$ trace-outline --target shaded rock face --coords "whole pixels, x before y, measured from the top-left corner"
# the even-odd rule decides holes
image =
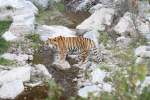
[[[65,2],[67,7],[73,11],[74,11],[89,10],[92,6],[99,5],[99,4],[103,5],[103,7],[111,8],[115,8],[119,14],[120,12],[121,16],[123,14],[127,11],[129,10],[129,1],[127,0],[66,0]]]
[[[50,48],[41,48],[38,53],[35,53],[33,61],[34,64],[44,64],[47,68],[49,71],[49,72],[57,83],[61,85],[64,89],[64,94],[63,94],[65,97],[69,97],[75,95],[77,95],[77,81],[73,81],[77,76],[78,78],[79,68],[72,66],[72,65],[77,63],[78,62],[74,59],[68,56],[67,55],[66,61],[68,61],[70,66],[72,67],[68,69],[61,69],[66,65],[62,66],[62,65],[59,66],[53,63],[56,61],[54,60],[56,55],[55,56],[56,52]],[[61,66],[62,68],[60,68]],[[39,58],[41,59],[38,59]]]
[[[97,4],[99,1],[100,0],[66,0],[65,2],[66,4],[66,8],[67,6],[68,10],[76,11],[85,10],[93,5]]]

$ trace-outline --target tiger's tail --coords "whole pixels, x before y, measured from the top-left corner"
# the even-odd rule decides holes
[[[98,48],[95,47],[90,50],[92,55],[92,61],[93,61],[99,64],[100,63],[104,60],[103,54],[101,52]]]

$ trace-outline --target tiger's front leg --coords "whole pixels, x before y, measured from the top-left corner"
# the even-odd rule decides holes
[[[87,62],[88,58],[87,60],[88,54],[89,53],[88,50],[83,50],[85,51],[82,51],[78,57],[80,61],[79,60],[78,64],[74,64],[73,66],[77,67],[82,69],[85,68],[86,65],[88,61]]]
[[[87,61],[88,54],[88,50],[83,50],[81,54],[81,59],[82,57],[81,64],[85,64]]]
[[[59,55],[60,53],[60,60],[63,64],[64,63],[66,58],[67,52],[66,50],[60,50]]]

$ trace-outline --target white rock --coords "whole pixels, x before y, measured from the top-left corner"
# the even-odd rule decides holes
[[[89,12],[92,14],[93,13],[98,10],[100,10],[103,6],[103,4],[98,4],[90,8]]]
[[[21,0],[4,0],[6,1],[0,0],[1,4],[0,2],[0,10],[2,8],[7,8],[9,6],[13,8],[8,10],[16,9],[15,10],[15,11],[18,10],[24,10],[25,9],[29,11],[33,11],[33,13],[37,13],[38,10],[30,1],[24,0],[19,1]],[[4,9],[6,10],[8,9]],[[13,12],[14,12],[14,11],[13,10]]]
[[[35,14],[39,13],[38,12],[38,10],[30,1],[24,0],[0,0],[0,20],[4,20],[6,19],[7,21],[8,17],[13,21],[13,22],[10,27],[9,30],[10,32],[15,33],[17,33],[14,35],[18,36],[22,36],[20,35],[23,34],[30,32],[33,32],[34,30],[35,18]],[[9,9],[7,8],[10,7]]]
[[[138,4],[139,4],[138,7],[139,15],[150,21],[150,12],[149,14],[150,9],[150,5],[148,1],[149,0],[145,0],[143,1],[139,1]]]
[[[30,79],[30,73],[31,67],[29,65],[25,65],[27,66],[15,68],[9,71],[2,74],[0,74],[1,75],[0,78],[0,84],[4,84],[8,82],[16,80],[20,80],[24,82],[25,81],[29,81]]]
[[[111,8],[101,8],[101,9],[96,11],[88,18],[75,28],[80,29],[93,30],[97,30],[104,31],[105,29],[105,25],[111,25],[111,23],[112,23],[115,12],[115,10]]]
[[[24,62],[33,57],[30,57],[33,55],[21,54],[16,55],[18,54],[6,53],[4,53],[4,54],[0,56],[1,57],[5,59],[18,61],[19,62]]]
[[[41,81],[37,81],[39,82],[30,83],[32,82],[28,83],[25,83],[25,86],[34,87],[42,85],[44,83]]]
[[[34,14],[27,11],[28,12],[23,13],[25,14],[16,15],[11,18],[13,18],[13,22],[10,27],[9,30],[10,31],[20,35],[22,33],[26,34],[30,32],[33,32],[34,30],[35,18]],[[27,13],[29,14],[26,14]]]
[[[150,47],[146,46],[139,46],[139,47],[135,49],[135,56],[141,57],[145,58],[150,57]]]
[[[52,78],[52,76],[44,65],[40,64],[36,65],[35,64],[35,68],[39,71],[40,71],[41,74],[47,78],[50,79]]]
[[[44,9],[48,7],[49,5],[49,0],[29,0],[32,2],[39,8],[44,8]]]
[[[136,62],[136,64],[145,64],[146,61],[147,60],[141,57],[137,57]]]
[[[70,64],[66,61],[62,62],[63,61],[54,61],[53,65],[57,67],[56,68],[63,70],[66,70],[71,68]]]
[[[108,92],[112,92],[113,89],[111,84],[103,82],[104,83],[98,84],[98,85],[102,92],[103,91]]]
[[[104,83],[103,85],[103,89],[102,90],[106,92],[112,92],[112,85],[107,83]]]
[[[20,93],[24,91],[24,86],[22,81],[18,80],[16,80],[6,83],[3,85],[2,86],[0,89],[0,98],[3,99],[15,99],[15,97],[17,97]]]
[[[81,3],[76,7],[76,11],[79,11],[85,9],[88,4],[91,4],[92,0],[81,0]]]
[[[89,93],[92,93],[96,95],[96,93],[97,95],[99,91],[100,93],[100,88],[98,86],[94,85],[90,86],[87,86],[82,88],[78,91],[78,95],[82,97],[87,98]]]
[[[143,22],[142,19],[138,19],[138,27],[137,27],[140,33],[145,33],[146,34],[150,33],[150,22],[147,21]]]
[[[141,86],[142,88],[143,90],[143,88],[148,86],[149,84],[150,86],[150,76],[147,76]]]
[[[98,68],[96,68],[91,74],[92,78],[92,82],[95,83],[102,83],[104,78],[105,78],[107,73],[103,71]]]
[[[12,33],[10,31],[6,31],[2,36],[6,41],[13,41],[17,40],[17,36],[16,36]]]
[[[119,47],[126,47],[132,42],[131,38],[125,37],[126,36],[122,36],[118,37],[116,41],[117,41]]]
[[[135,15],[129,12],[126,12],[123,17],[122,17],[118,23],[114,28],[114,29],[116,32],[122,34],[120,35],[124,35],[124,34],[129,32],[130,33],[134,33],[135,35],[136,31],[135,26],[137,28],[140,33],[150,33],[150,23],[148,21],[144,21],[145,19],[138,17],[136,19]]]
[[[36,33],[40,34],[40,39],[44,41],[48,39],[48,37],[55,38],[53,37],[61,36],[70,37],[74,37],[75,36],[75,32],[66,27],[62,26],[54,25],[51,26],[44,25],[40,26],[39,26],[36,31]]]
[[[122,17],[118,23],[114,28],[114,29],[117,33],[121,33],[122,34],[126,32],[134,32],[134,27],[133,23],[132,18],[131,19],[132,14],[128,12],[126,12],[123,17]]]

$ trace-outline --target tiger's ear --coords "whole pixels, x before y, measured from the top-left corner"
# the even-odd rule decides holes
[[[62,38],[62,36],[58,36],[58,38]]]

